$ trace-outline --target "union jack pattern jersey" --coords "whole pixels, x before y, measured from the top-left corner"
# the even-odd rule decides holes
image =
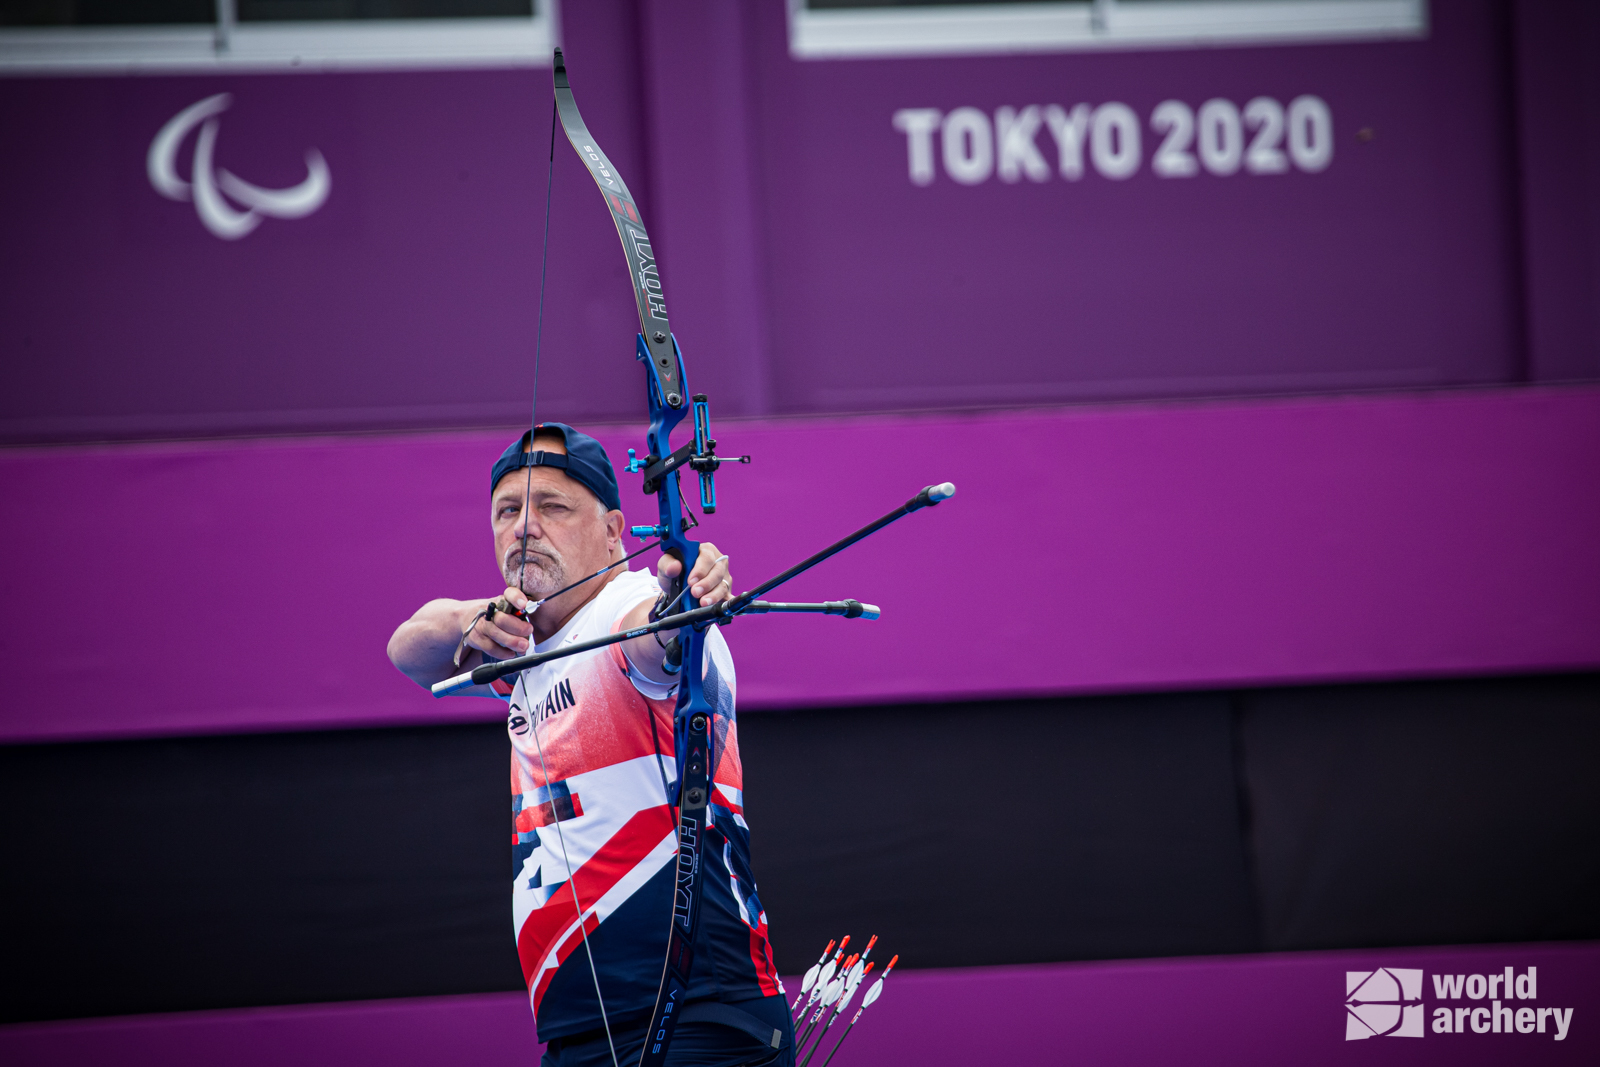
[[[540,665],[495,688],[508,703],[513,814],[513,915],[517,946],[541,1042],[598,1029],[603,1025],[573,897],[581,907],[601,991],[611,1026],[647,1020],[657,996],[665,954],[675,867],[675,812],[668,804],[668,787],[676,778],[672,725],[677,687],[658,685],[632,670],[619,644]],[[735,715],[735,674],[725,640],[715,628],[708,636],[704,691],[714,710],[716,754],[709,819],[703,848],[702,905],[689,997],[736,1001],[782,993],[772,957],[766,920],[750,868]],[[651,573],[628,571],[613,580],[559,632],[535,647],[538,652],[616,632],[632,607],[654,599],[659,587]]]

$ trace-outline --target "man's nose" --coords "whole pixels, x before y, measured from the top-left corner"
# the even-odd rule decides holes
[[[539,539],[542,535],[542,529],[538,521],[535,509],[525,507],[513,527],[516,537],[520,540],[524,538],[530,539]]]

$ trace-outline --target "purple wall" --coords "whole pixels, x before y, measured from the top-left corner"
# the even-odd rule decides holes
[[[546,184],[550,86],[548,70],[0,79],[0,140],[30,164],[0,174],[0,196],[26,208],[1,215],[0,352],[0,435],[3,440],[73,440],[334,428],[509,425],[527,417]],[[630,358],[637,322],[617,238],[586,173],[569,149],[557,158],[543,380],[544,396],[578,417],[632,414],[639,386]],[[327,160],[333,188],[324,206],[304,219],[268,220],[242,240],[222,241],[202,227],[193,205],[159,197],[146,174],[146,151],[155,135],[180,110],[219,91],[232,93],[234,103],[220,118],[215,164],[261,186],[289,187],[306,177],[305,152],[315,147]],[[591,0],[563,13],[567,32],[585,57],[579,82],[588,119],[624,173],[643,176],[641,200],[649,208],[629,4]],[[177,171],[189,177],[197,136],[189,135],[178,152]]]
[[[722,478],[723,510],[706,521],[704,534],[734,556],[736,582],[746,588],[902,501],[924,485],[950,478],[961,490],[953,502],[906,519],[785,588],[791,599],[854,597],[883,605],[879,623],[820,617],[747,619],[730,628],[745,708],[1595,668],[1600,651],[1600,390],[1570,388],[1240,402],[1127,405],[981,415],[723,423],[724,447],[756,458]],[[496,718],[496,704],[476,699],[433,700],[393,671],[382,652],[390,631],[427,598],[497,594],[485,505],[485,471],[504,443],[500,434],[446,434],[26,450],[0,452],[0,487],[10,514],[0,533],[6,613],[0,623],[0,669],[12,687],[0,715],[0,740]],[[97,619],[94,640],[62,640],[62,608]],[[632,430],[600,433],[615,457],[639,436]]]
[[[1600,994],[1600,948],[1589,944],[1367,951],[929,971],[896,971],[834,1062],[838,1067],[910,1062],[928,1067],[1004,1063],[1162,1065],[1302,1064],[1311,1067],[1351,1064],[1579,1064],[1600,1055],[1593,1013]],[[312,1067],[421,1067],[440,1063],[533,1064],[538,1054],[524,996],[512,994],[187,1014],[0,1027],[0,1058],[13,1067],[116,1063],[131,1067],[196,1067],[223,1062],[240,1067],[294,1063]],[[1533,998],[1499,1001],[1501,1007],[1572,1009],[1562,1041],[1548,1015],[1544,1032],[1436,1033],[1430,1026],[1438,1008],[1488,1008],[1492,1001],[1437,996],[1434,976],[1501,974],[1509,966],[1517,977],[1534,970]],[[1346,1037],[1348,974],[1382,968],[1421,969],[1420,1002],[1429,1025],[1423,1037]]]
[[[773,289],[770,327],[780,410],[799,411],[1043,402],[1094,397],[1231,393],[1512,379],[1518,376],[1507,88],[1492,3],[1439,3],[1429,39],[1413,43],[871,61],[785,62],[775,4],[761,7],[756,98]],[[1144,163],[1124,181],[1105,178],[1086,159],[1082,178],[1004,181],[998,172],[975,186],[951,181],[934,142],[935,178],[923,188],[909,179],[907,139],[889,125],[897,109],[974,107],[992,116],[1001,106],[1107,104],[1129,105],[1144,123]],[[1158,178],[1149,119],[1158,103],[1272,97],[1285,105],[1304,93],[1325,99],[1333,118],[1334,155],[1322,172]],[[1054,162],[1054,140],[1042,130],[1037,141],[1047,162]]]
[[[884,620],[747,619],[731,629],[746,709],[1578,669],[1600,667],[1600,390],[1585,386],[972,411],[1073,401],[1600,378],[1600,22],[1586,4],[1435,2],[1425,41],[994,58],[797,62],[787,55],[782,5],[719,0],[583,0],[561,12],[579,100],[650,220],[693,385],[712,395],[725,448],[757,457],[722,480],[726,511],[705,524],[748,585],[939,479],[962,487],[954,502],[896,526],[785,590],[796,599],[851,595],[883,604]],[[0,450],[3,742],[496,718],[490,701],[433,701],[394,672],[380,651],[393,626],[429,596],[497,593],[484,515],[483,469],[528,409],[545,183],[546,71],[0,79],[0,140],[22,164],[0,170],[0,442],[72,442],[382,428],[390,434]],[[1581,1062],[1596,1054],[1588,1016],[1600,987],[1600,949],[1584,946],[1376,952],[902,974],[840,1062],[1301,1062]],[[532,1062],[534,1034],[519,994],[0,1028],[4,1063]],[[632,311],[614,235],[581,167],[557,145],[541,390],[543,415],[604,424],[613,455],[639,440]],[[1129,104],[1144,125],[1144,161],[1133,176],[955,183],[938,157],[931,183],[912,182],[895,110]],[[1542,1005],[1581,1008],[1571,1036],[1472,1034],[1344,1042],[1344,972],[1381,965],[1462,973],[1538,966]],[[1335,156],[1318,172],[1157,178],[1150,115],[1159,102],[1308,95],[1329,103]],[[266,187],[298,182],[310,147],[328,159],[333,194],[317,213],[222,242],[145,176],[150,139],[178,111],[218,91],[234,96],[220,127],[217,164]]]
[[[710,0],[663,5],[590,0],[562,13],[575,84],[591,125],[636,190],[656,234],[668,299],[695,383],[728,415],[1004,406],[1082,399],[1493,382],[1599,373],[1563,263],[1593,263],[1600,236],[1529,203],[1531,284],[1555,302],[1532,317],[1537,352],[1524,352],[1517,179],[1534,192],[1548,178],[1584,205],[1593,179],[1565,178],[1572,136],[1533,137],[1518,156],[1504,9],[1490,0],[1436,4],[1429,38],[1413,42],[912,60],[795,61],[788,56],[782,5]],[[542,71],[0,79],[0,139],[29,164],[0,172],[0,197],[21,208],[1,217],[0,351],[0,441],[84,440],[327,429],[514,425],[528,404],[546,166],[548,75]],[[632,419],[639,407],[623,261],[591,184],[565,147],[557,154],[543,393],[548,409],[579,419]],[[895,110],[1128,104],[1144,124],[1144,162],[1130,179],[1062,179],[912,184]],[[1263,94],[1283,102],[1314,93],[1331,107],[1334,158],[1322,172],[1157,178],[1150,112],[1162,100],[1244,102]],[[167,120],[198,99],[226,90],[234,103],[218,120],[217,165],[267,187],[298,182],[308,148],[324,153],[333,179],[328,203],[306,219],[272,220],[237,242],[212,237],[189,205],[158,196],[145,174],[146,149]],[[1579,55],[1558,63],[1555,111],[1534,109],[1555,132],[1595,118]],[[188,175],[196,136],[178,152],[178,172]],[[1039,131],[1038,150],[1054,161],[1051,134]]]
[[[1517,116],[1521,170],[1528,327],[1533,377],[1543,380],[1600,378],[1600,9],[1582,0],[1542,0],[1516,4],[1515,39],[1518,71]]]
[[[544,177],[546,71],[416,74],[0,81],[5,140],[38,165],[8,170],[6,197],[34,208],[0,219],[0,241],[8,250],[3,302],[6,360],[0,414],[11,439],[116,437],[383,425],[508,424],[526,416],[536,302]],[[325,206],[305,219],[270,220],[239,242],[223,242],[203,229],[192,206],[158,198],[145,176],[145,146],[166,120],[193,102],[226,90],[235,102],[223,117],[218,150],[228,167],[260,185],[288,186],[305,177],[304,150],[316,147],[328,160],[333,190]],[[589,336],[628,336],[631,306],[625,269],[608,222],[574,159],[568,189],[588,195],[563,199],[551,225],[555,253],[548,341],[547,396],[568,396]],[[637,388],[625,358],[589,367],[583,385],[604,393]],[[635,156],[626,137],[613,137],[620,166]],[[607,93],[596,92],[595,108],[606,115]]]

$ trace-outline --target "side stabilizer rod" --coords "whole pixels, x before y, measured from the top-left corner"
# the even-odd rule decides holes
[[[925,488],[905,504],[756,587],[731,601],[731,614],[737,614],[743,610],[743,605],[756,600],[766,593],[902,517],[925,507],[933,506],[954,496],[957,488],[951,483],[947,482]]]
[[[842,615],[847,618],[863,618],[875,620],[881,617],[881,610],[877,605],[865,604],[853,599],[843,601],[816,603],[782,603],[762,601],[753,601],[739,613],[816,613]]]

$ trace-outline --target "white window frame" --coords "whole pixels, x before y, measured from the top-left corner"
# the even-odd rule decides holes
[[[794,59],[811,60],[1065,52],[1096,50],[1268,45],[1424,38],[1428,31],[1428,0],[1143,0],[1137,3],[1097,0],[1051,3],[808,10],[803,0],[789,0],[790,53]]]
[[[230,0],[221,0],[217,24],[176,26],[111,26],[12,28],[0,29],[0,75],[195,73],[353,69],[402,69],[550,66],[552,46],[559,40],[556,0],[538,0],[532,17],[274,22],[234,22]]]

